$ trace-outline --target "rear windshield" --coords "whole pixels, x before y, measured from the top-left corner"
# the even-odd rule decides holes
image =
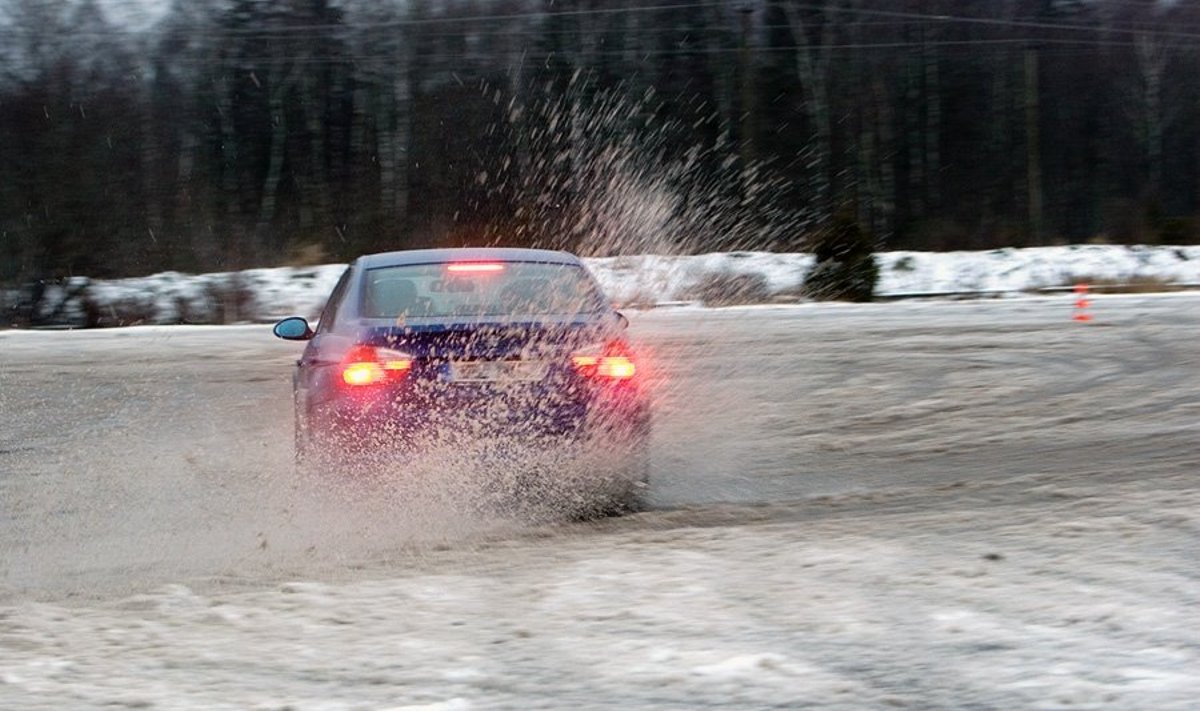
[[[409,318],[457,316],[550,315],[592,313],[604,309],[604,299],[595,283],[584,269],[576,265],[526,262],[459,262],[386,267],[367,270],[363,295],[362,314],[368,318]]]

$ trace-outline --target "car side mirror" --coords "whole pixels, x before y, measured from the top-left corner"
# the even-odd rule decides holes
[[[276,323],[273,329],[274,335],[284,340],[303,341],[311,339],[314,333],[305,318],[299,317],[291,317],[282,320]]]
[[[630,321],[623,313],[619,312],[615,312],[619,322],[621,328],[624,329],[628,328]]]

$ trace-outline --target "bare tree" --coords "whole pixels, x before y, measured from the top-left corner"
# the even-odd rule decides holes
[[[837,0],[829,0],[817,14],[805,8],[803,3],[785,4],[783,8],[796,45],[795,58],[796,70],[803,92],[803,105],[809,127],[813,134],[812,200],[815,214],[822,220],[831,216],[834,208],[833,187],[833,111],[830,87],[833,52],[837,16],[836,12]]]
[[[1172,48],[1169,41],[1148,33],[1139,33],[1135,42],[1136,74],[1129,109],[1144,158],[1146,173],[1146,192],[1150,200],[1160,200],[1163,178],[1164,134],[1168,120],[1164,97],[1165,90],[1164,79],[1171,58]]]

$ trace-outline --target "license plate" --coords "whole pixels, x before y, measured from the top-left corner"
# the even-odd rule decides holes
[[[511,382],[534,381],[542,379],[546,372],[546,364],[538,361],[464,361],[451,363],[451,374],[453,382]]]

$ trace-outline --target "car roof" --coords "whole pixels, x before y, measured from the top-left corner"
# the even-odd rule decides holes
[[[515,248],[467,248],[406,250],[364,255],[357,260],[363,268],[370,268],[464,261],[518,261],[551,263],[569,265],[581,265],[579,258],[567,252],[537,249]]]

